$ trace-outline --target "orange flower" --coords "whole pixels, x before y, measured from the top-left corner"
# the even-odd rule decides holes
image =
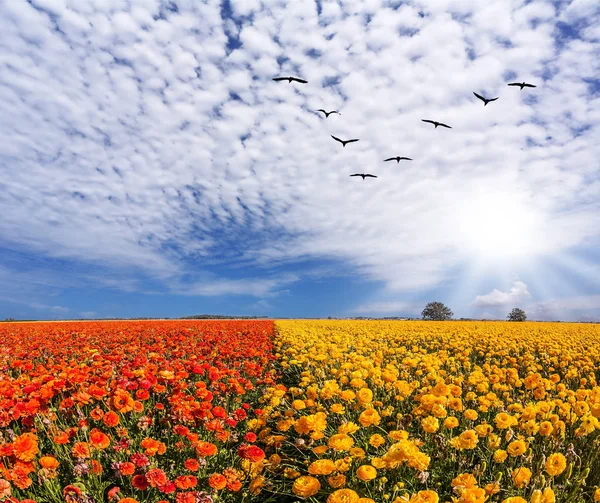
[[[208,479],[208,483],[210,487],[216,490],[221,490],[225,488],[227,484],[227,479],[222,475],[218,473],[212,473]]]
[[[58,460],[55,457],[51,456],[42,456],[38,461],[41,467],[46,469],[53,470],[58,468],[59,464]]]
[[[351,489],[338,489],[329,495],[328,500],[327,498],[327,503],[357,503],[359,499],[359,495],[355,491]]]
[[[105,425],[110,426],[108,427],[113,427],[117,426],[120,422],[120,418],[118,414],[113,411],[109,411],[104,415],[102,419]]]
[[[128,392],[122,389],[117,389],[111,399],[111,404],[116,411],[122,413],[126,413],[134,410],[134,400]]]
[[[13,445],[13,452],[15,457],[20,460],[26,462],[33,460],[38,452],[38,441],[37,436],[33,433],[28,432],[21,435],[14,440]]]
[[[216,455],[218,451],[217,446],[211,443],[203,441],[199,441],[196,445],[196,452],[199,457],[206,457]]]
[[[183,475],[176,478],[174,482],[176,487],[181,490],[189,489],[193,488],[197,486],[197,478],[192,475]]]
[[[156,468],[150,470],[146,473],[146,477],[150,486],[157,488],[162,486],[166,484],[168,480],[166,475],[164,471],[160,469]]]
[[[294,482],[292,487],[292,491],[295,495],[306,498],[312,496],[317,493],[321,489],[321,485],[318,479],[314,477],[310,476],[302,476],[297,478]]]
[[[77,442],[73,445],[71,453],[72,452],[73,457],[82,459],[90,457],[90,452],[89,445],[85,442]]]
[[[119,465],[119,471],[122,476],[129,476],[134,474],[135,472],[135,468],[136,468],[134,464],[130,462],[124,462]]]
[[[141,448],[143,448],[146,455],[153,456],[157,454],[163,455],[166,451],[166,445],[162,442],[146,437],[148,438],[144,438],[140,444]]]
[[[90,431],[90,442],[91,446],[97,449],[106,449],[110,444],[110,437],[109,437],[101,431],[95,428]]]

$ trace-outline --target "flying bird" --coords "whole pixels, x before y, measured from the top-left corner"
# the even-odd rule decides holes
[[[439,125],[440,126],[452,129],[451,128],[451,126],[446,125],[446,124],[435,121],[422,119],[423,122],[430,123],[434,125],[436,129]]]
[[[347,143],[350,143],[359,141],[359,139],[353,139],[344,141],[332,135],[331,136],[332,138],[337,141],[341,143],[342,143],[343,147],[345,147]]]
[[[334,114],[342,115],[337,111],[335,110],[328,112],[323,109],[319,109],[315,111],[318,112],[322,112],[325,114],[326,118],[328,118],[330,114],[336,113]]]
[[[384,162],[396,160],[398,164],[400,161],[401,160],[408,160],[412,161],[413,159],[406,157],[402,157],[398,156],[396,157],[392,157],[384,160]]]
[[[290,84],[293,81],[300,83],[306,84],[307,82],[308,81],[299,78],[293,77],[277,77],[272,79],[272,80],[277,81],[283,81],[287,80]]]
[[[370,174],[353,174],[348,176],[353,177],[358,176],[362,177],[363,181],[367,177],[377,178],[377,176]]]
[[[519,89],[523,90],[524,87],[528,87],[533,88],[538,87],[536,86],[531,84],[525,83],[527,82],[523,82],[521,83],[509,83],[508,86],[516,86],[521,88]]]
[[[487,99],[480,95],[474,92],[472,93],[478,98],[484,102],[484,106],[487,106],[488,103],[494,101],[495,101],[499,98],[498,97],[491,99]]]

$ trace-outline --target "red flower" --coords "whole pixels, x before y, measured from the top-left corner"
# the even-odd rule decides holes
[[[167,481],[164,485],[159,488],[160,491],[165,494],[169,494],[175,492],[176,488],[175,484],[171,481]]]
[[[193,471],[197,471],[200,469],[200,465],[198,461],[196,459],[190,458],[184,462],[184,467],[188,470]]]
[[[253,445],[242,445],[238,450],[238,454],[241,458],[250,460],[252,462],[259,462],[265,458],[265,454],[263,450],[257,446]]]
[[[257,435],[253,432],[249,432],[244,436],[244,440],[251,443],[255,442],[257,439]]]
[[[145,475],[135,475],[132,480],[132,486],[137,489],[141,490],[145,490],[149,487],[149,483]]]

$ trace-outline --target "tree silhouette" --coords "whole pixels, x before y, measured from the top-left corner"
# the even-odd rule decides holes
[[[423,320],[444,321],[449,320],[453,317],[453,312],[446,306],[440,302],[431,302],[427,304],[422,312],[422,316]]]
[[[527,318],[525,311],[519,308],[513,308],[511,312],[508,314],[507,319],[509,321],[515,321],[513,322],[521,321],[525,321]]]

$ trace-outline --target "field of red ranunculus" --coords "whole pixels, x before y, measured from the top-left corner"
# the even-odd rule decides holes
[[[119,501],[123,503],[173,501],[180,503],[241,500],[248,495],[254,469],[265,456],[264,451],[254,444],[256,437],[250,430],[262,413],[256,406],[266,387],[274,384],[272,340],[273,325],[272,321],[126,321],[121,322],[7,323],[0,326],[0,501],[13,502],[59,503]]]

